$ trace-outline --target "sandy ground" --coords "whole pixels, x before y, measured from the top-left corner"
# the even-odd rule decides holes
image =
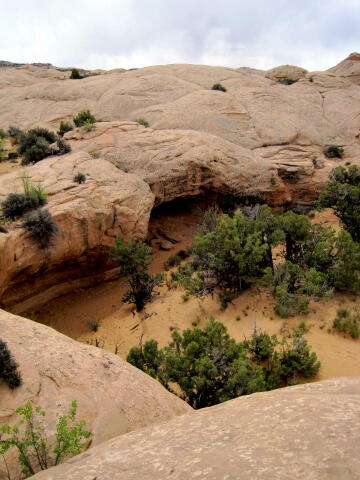
[[[219,300],[208,297],[203,300],[192,298],[185,302],[181,297],[182,289],[170,290],[165,286],[160,289],[160,294],[139,314],[133,311],[133,307],[122,303],[121,298],[127,287],[124,278],[70,294],[51,301],[36,312],[30,312],[29,317],[47,325],[81,342],[99,342],[102,347],[125,358],[130,348],[153,337],[163,346],[169,342],[172,329],[191,328],[194,321],[202,328],[211,316],[224,323],[232,336],[238,340],[250,335],[255,325],[271,334],[288,335],[304,320],[309,330],[306,337],[322,363],[322,367],[316,380],[342,376],[360,376],[360,340],[356,340],[328,331],[339,307],[354,311],[360,307],[358,296],[336,294],[332,299],[310,303],[310,313],[306,316],[297,316],[284,320],[277,316],[273,310],[274,301],[267,291],[254,287],[242,293],[224,312],[220,311]],[[199,211],[190,210],[176,213],[163,213],[151,220],[151,232],[160,232],[178,240],[170,251],[164,251],[157,247],[153,249],[154,255],[153,272],[163,272],[163,262],[172,254],[190,244],[192,237],[197,230],[201,216]],[[329,225],[337,226],[337,219],[327,212],[320,215],[316,214],[314,220]],[[97,332],[92,332],[86,324],[90,321],[99,321],[100,325]]]

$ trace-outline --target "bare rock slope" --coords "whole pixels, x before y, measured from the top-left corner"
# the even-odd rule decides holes
[[[358,113],[360,109],[360,54],[351,54],[347,59],[326,72],[313,72],[287,65],[266,72],[247,68],[236,69],[189,65],[166,65],[129,71],[117,70],[104,72],[79,80],[69,80],[69,72],[46,65],[9,65],[0,67],[0,127],[7,128],[10,123],[22,128],[40,125],[57,130],[60,120],[69,120],[81,109],[90,109],[99,121],[92,133],[76,129],[64,135],[74,151],[64,157],[48,158],[27,169],[31,180],[42,182],[49,194],[49,208],[61,230],[53,248],[42,251],[35,247],[30,237],[15,225],[9,226],[9,233],[0,233],[0,302],[7,308],[15,306],[21,312],[75,287],[104,278],[108,248],[117,234],[142,238],[146,236],[150,214],[153,207],[175,199],[211,193],[234,197],[238,200],[262,201],[278,206],[311,205],[326,181],[330,171],[335,165],[359,161],[360,151]],[[0,202],[9,192],[22,191],[17,172],[0,177]],[[323,153],[324,146],[335,144],[344,147],[344,159],[327,159]],[[72,179],[77,170],[88,174],[86,185],[76,185]],[[150,128],[145,128],[131,121],[141,116],[150,122]],[[210,89],[215,82],[221,82],[227,89],[226,93]],[[290,86],[278,83],[278,78],[298,80]]]
[[[360,438],[360,378],[339,378],[332,380],[287,388],[243,397],[209,408],[175,418],[167,423],[160,424],[121,436],[106,442],[58,467],[36,475],[33,479],[60,480],[160,479],[200,479],[215,480],[222,479],[263,480],[271,479],[334,480],[354,480],[360,478],[360,461],[358,453]]]
[[[166,390],[155,380],[114,355],[101,349],[79,343],[61,334],[50,328],[0,310],[0,338],[7,342],[9,348],[20,367],[22,378],[22,385],[14,390],[10,390],[4,381],[0,378],[0,424],[13,422],[17,420],[15,413],[16,408],[23,407],[27,401],[43,407],[47,413],[46,424],[51,439],[55,429],[56,413],[63,413],[68,410],[72,400],[76,400],[78,405],[78,419],[85,419],[89,430],[93,432],[93,446],[118,435],[152,424],[164,421],[192,410],[190,406]]]

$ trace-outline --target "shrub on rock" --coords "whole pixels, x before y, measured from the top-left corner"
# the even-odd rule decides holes
[[[8,348],[7,343],[0,339],[0,377],[4,379],[4,380],[11,389],[15,388],[21,384],[21,377],[20,373],[18,369],[18,364],[17,364]]]

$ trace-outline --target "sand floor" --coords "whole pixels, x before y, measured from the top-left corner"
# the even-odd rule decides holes
[[[126,289],[126,283],[123,278],[60,297],[43,306],[39,311],[29,312],[30,317],[82,342],[99,342],[101,346],[125,359],[130,348],[153,337],[163,346],[169,342],[172,329],[191,328],[194,321],[202,328],[211,316],[224,323],[232,336],[238,340],[250,335],[255,325],[270,334],[289,335],[304,320],[309,330],[306,337],[322,363],[322,367],[316,380],[342,376],[360,376],[360,339],[356,340],[329,331],[338,308],[346,308],[352,311],[360,309],[359,296],[339,294],[335,294],[332,299],[310,303],[310,313],[306,316],[298,316],[283,320],[273,312],[274,301],[266,290],[254,287],[242,293],[225,311],[221,313],[218,299],[209,297],[204,299],[191,298],[185,302],[181,296],[182,289],[170,290],[165,286],[160,289],[160,294],[140,313],[135,313],[133,307],[122,303],[121,298]],[[152,230],[164,230],[164,225],[178,241],[171,251],[163,251],[158,248],[154,249],[153,273],[163,271],[163,262],[172,254],[190,244],[191,239],[198,228],[200,217],[197,211],[168,214],[152,220]],[[316,214],[314,221],[320,221],[325,224],[338,225],[335,217],[326,213],[321,215]],[[86,324],[90,321],[98,321],[100,325],[97,332],[92,332]]]

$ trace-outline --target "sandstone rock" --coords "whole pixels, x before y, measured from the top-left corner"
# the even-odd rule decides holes
[[[16,312],[31,308],[36,299],[40,303],[79,286],[86,286],[86,281],[81,277],[89,277],[89,281],[100,281],[102,270],[99,266],[99,262],[106,265],[109,245],[113,244],[115,236],[123,235],[127,238],[146,238],[148,222],[153,205],[154,197],[147,184],[138,177],[123,172],[102,158],[94,159],[84,151],[59,157],[51,157],[25,169],[32,183],[41,182],[49,196],[47,207],[60,228],[52,247],[44,250],[39,249],[27,232],[16,226],[7,226],[8,234],[0,233],[0,292],[2,303],[8,307],[16,304]],[[0,176],[0,203],[10,192],[22,192],[22,185],[18,172]],[[73,181],[73,177],[78,172],[86,173],[86,183],[80,185]],[[62,285],[70,277],[74,282]],[[26,303],[20,304],[20,299]],[[26,302],[28,297],[33,299]]]
[[[112,480],[116,478],[137,479],[203,479],[212,480],[238,478],[245,480],[284,479],[319,480],[357,480],[360,476],[360,460],[358,454],[358,447],[360,440],[360,378],[340,378],[322,382],[303,385],[243,397],[209,408],[178,417],[167,423],[160,424],[112,439],[58,467],[36,475],[33,479],[60,480],[78,480],[91,479]]]
[[[269,70],[266,72],[265,77],[275,81],[278,81],[284,79],[288,79],[292,81],[296,82],[302,78],[304,78],[308,70],[296,66],[290,65],[282,65],[284,66],[279,66]]]
[[[72,400],[77,400],[78,412],[77,418],[86,420],[87,428],[93,432],[92,446],[118,435],[155,423],[167,420],[175,416],[192,410],[190,406],[163,388],[159,383],[114,355],[101,349],[79,343],[61,334],[50,328],[20,317],[15,316],[0,310],[0,338],[6,341],[19,366],[22,377],[22,385],[12,391],[0,378],[0,424],[11,423],[18,420],[15,410],[29,401],[36,406],[42,406],[47,413],[45,419],[50,442],[55,432],[56,413],[66,413]],[[1,462],[0,471],[3,467]]]

